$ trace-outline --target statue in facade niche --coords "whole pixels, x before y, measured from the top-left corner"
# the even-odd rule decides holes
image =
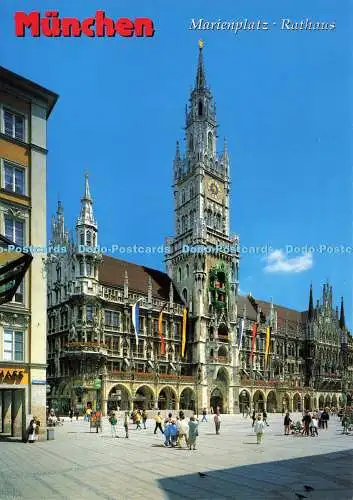
[[[77,334],[76,329],[74,323],[72,323],[71,326],[70,331],[70,335],[69,337],[70,341],[75,341],[79,340],[77,338]]]

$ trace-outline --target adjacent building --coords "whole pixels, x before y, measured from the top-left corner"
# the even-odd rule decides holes
[[[0,233],[16,244],[19,250],[29,246],[46,248],[46,172],[47,144],[46,129],[49,116],[58,98],[56,94],[0,66]],[[47,293],[44,275],[43,253],[33,252],[33,259],[30,267],[11,301],[0,307],[0,435],[23,437],[29,417],[35,415],[45,424],[46,392],[46,297]]]
[[[247,408],[275,410],[322,407],[342,403],[352,387],[353,345],[345,325],[343,300],[339,314],[335,308],[330,284],[324,284],[322,301],[314,307],[312,288],[307,312],[299,312],[251,297],[239,296],[239,236],[230,233],[230,164],[226,140],[218,152],[216,110],[212,94],[207,84],[203,56],[203,47],[200,43],[195,81],[186,111],[184,153],[177,142],[173,171],[174,221],[175,235],[166,239],[166,273],[100,254],[98,225],[94,216],[93,203],[87,175],[74,237],[66,230],[62,205],[59,201],[57,213],[52,222],[52,245],[66,250],[48,255],[48,377],[51,388],[50,405],[65,413],[72,407],[99,406],[106,412],[113,408],[180,409],[199,411],[202,407],[220,407],[223,412],[236,413]],[[139,325],[136,333],[133,322],[137,305],[139,309]]]

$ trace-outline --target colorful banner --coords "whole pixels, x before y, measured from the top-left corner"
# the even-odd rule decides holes
[[[257,323],[254,323],[252,329],[252,343],[251,348],[250,361],[252,364],[253,360],[255,347],[256,338],[257,334]]]
[[[165,341],[163,334],[163,311],[165,308],[167,304],[168,303],[165,303],[160,311],[159,315],[158,324],[158,334],[161,340],[161,354],[166,354]]]
[[[238,347],[240,351],[242,348],[242,342],[244,331],[244,326],[245,322],[243,318],[240,323],[239,332],[239,334]]]
[[[270,348],[270,343],[271,329],[272,329],[269,325],[266,330],[266,341],[265,358],[265,366],[267,366],[268,354],[269,356]]]
[[[138,345],[139,325],[139,308],[138,301],[139,303],[142,299],[141,297],[132,307],[132,320],[133,326],[135,331],[136,345]]]
[[[186,340],[186,335],[187,317],[187,309],[188,308],[184,307],[183,312],[182,332],[182,344],[181,355],[183,358],[185,354]]]

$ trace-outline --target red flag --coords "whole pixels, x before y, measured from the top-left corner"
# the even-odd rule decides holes
[[[256,338],[257,332],[257,323],[254,323],[252,329],[252,344],[250,358],[250,362],[252,363],[253,361],[255,345]]]

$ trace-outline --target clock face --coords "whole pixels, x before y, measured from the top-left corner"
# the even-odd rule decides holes
[[[213,181],[209,183],[208,188],[210,194],[214,196],[217,196],[219,194],[220,190],[219,185],[215,182]]]

